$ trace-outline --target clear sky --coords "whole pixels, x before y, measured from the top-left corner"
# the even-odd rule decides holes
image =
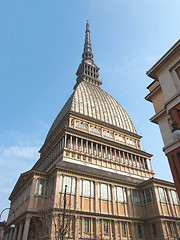
[[[72,92],[76,79],[76,71],[80,62],[83,49],[86,20],[88,19],[90,24],[91,40],[95,63],[100,69],[100,78],[103,83],[102,88],[115,98],[125,109],[131,118],[138,133],[143,136],[141,143],[143,150],[153,154],[152,163],[156,178],[172,181],[170,170],[167,160],[162,150],[163,144],[158,126],[150,122],[149,118],[154,115],[153,105],[143,99],[148,93],[146,87],[153,81],[146,76],[146,71],[179,39],[180,10],[180,0],[174,0],[97,0],[68,0],[64,1],[58,0],[33,0],[29,1],[19,0],[0,0],[0,7],[0,211],[9,206],[8,198],[20,174],[30,169],[39,157],[38,152],[54,119]],[[2,219],[6,217],[4,212]]]

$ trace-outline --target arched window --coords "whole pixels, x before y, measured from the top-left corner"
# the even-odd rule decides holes
[[[87,128],[84,124],[80,123],[78,123],[76,127],[84,130],[87,130]]]
[[[113,136],[108,132],[104,132],[104,136],[111,138],[113,138]]]
[[[116,138],[117,141],[125,142],[125,141],[122,137],[118,136]]]
[[[97,133],[95,134],[100,134],[100,131],[96,128],[91,128],[90,132]]]

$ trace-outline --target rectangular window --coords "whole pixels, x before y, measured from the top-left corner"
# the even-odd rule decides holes
[[[63,190],[65,190],[65,186],[67,185],[67,193],[71,193],[71,184],[72,178],[68,176],[65,176],[64,179],[64,186]]]
[[[115,195],[118,202],[127,202],[126,193],[126,189],[121,187],[117,187],[116,189],[115,187]],[[117,190],[117,194],[116,192]]]
[[[146,204],[154,202],[153,201],[153,193],[152,188],[148,188],[143,191],[144,203]]]
[[[171,190],[171,193],[174,205],[175,204],[179,204],[179,202],[177,194],[175,190]]]
[[[168,233],[171,237],[172,235],[172,230],[171,223],[169,222],[167,223]]]
[[[142,232],[141,225],[139,224],[137,225],[138,233],[138,237],[141,238],[142,238]]]
[[[94,183],[95,182],[91,181],[91,197],[94,197]]]
[[[164,202],[168,202],[166,190],[164,188],[160,187],[158,188],[159,192],[160,201]]]
[[[156,224],[152,224],[153,231],[153,235],[156,236],[157,236],[157,231]]]
[[[125,236],[123,237],[127,236],[126,223],[121,223],[122,236]]]
[[[140,199],[139,192],[137,190],[133,189],[131,192],[131,197],[132,203],[134,203],[136,205],[141,205],[141,200]]]
[[[84,231],[85,233],[89,233],[89,223],[90,223],[89,219],[84,219]]]
[[[108,221],[104,221],[104,234],[108,234]]]
[[[45,195],[45,191],[46,181],[43,179],[37,179],[36,182],[35,195],[44,196]]]
[[[83,183],[83,195],[86,196],[90,196],[90,181],[84,180]]]
[[[101,184],[101,198],[104,199],[108,199],[108,196],[107,189],[108,191],[107,186],[106,184]]]

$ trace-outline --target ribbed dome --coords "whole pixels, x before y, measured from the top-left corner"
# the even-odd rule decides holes
[[[64,106],[61,111],[58,115],[48,133],[47,138],[48,138],[63,118],[67,112],[72,111],[94,119],[101,121],[120,128],[127,130],[133,133],[137,133],[136,132],[135,128],[130,118],[126,112],[118,102],[111,96],[100,88],[90,83],[83,81],[77,87]]]

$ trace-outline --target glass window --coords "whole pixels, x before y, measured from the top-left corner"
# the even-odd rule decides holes
[[[158,188],[159,192],[159,196],[161,201],[163,202],[167,202],[167,194],[165,189],[161,187]]]
[[[80,123],[78,123],[76,127],[84,130],[87,130],[87,128],[84,124]]]
[[[95,182],[91,181],[91,197],[94,197],[94,183]]]
[[[167,223],[168,233],[171,237],[172,235],[172,230],[171,223],[169,222]]]
[[[118,136],[117,135],[116,140],[123,142],[125,142],[125,141],[122,137]]]
[[[171,193],[174,205],[175,204],[179,204],[178,198],[177,194],[175,190],[171,190]]]
[[[36,182],[35,194],[41,196],[43,196],[45,192],[45,180],[41,179],[37,179]]]
[[[90,196],[90,181],[84,180],[83,183],[83,195],[86,196]]]
[[[131,145],[135,146],[135,142],[131,140],[127,140],[127,143]]]
[[[97,133],[95,134],[100,134],[100,131],[96,128],[91,128],[90,132]]]
[[[143,191],[144,202],[145,204],[150,203],[154,202],[153,201],[153,193],[152,188],[148,188]]]
[[[101,184],[101,198],[106,199],[108,198],[107,189],[107,185],[105,184]]]
[[[157,236],[157,231],[156,224],[152,224],[153,232],[154,236]]]
[[[108,234],[108,221],[104,221],[104,234]]]
[[[67,185],[67,193],[71,193],[71,182],[72,178],[68,176],[65,176],[64,179],[64,186],[63,190],[65,190],[65,185]]]
[[[127,202],[126,193],[126,189],[121,187],[117,187],[117,198],[116,196],[117,200],[117,201],[122,202]],[[116,189],[115,190],[116,192]]]
[[[60,189],[59,189],[61,193],[62,189],[62,182],[63,176],[61,174],[60,179]]]
[[[142,232],[141,225],[139,224],[137,225],[138,233],[138,237],[141,238],[142,238]]]
[[[127,236],[126,223],[121,223],[122,235],[123,236]]]
[[[113,138],[112,134],[111,134],[108,132],[104,132],[104,136],[111,138]]]
[[[140,205],[141,203],[139,193],[137,190],[133,189],[132,192],[132,198],[131,196],[132,203],[137,204],[135,205]]]
[[[89,221],[90,223],[89,219],[84,219],[84,231],[85,233],[89,233]]]

